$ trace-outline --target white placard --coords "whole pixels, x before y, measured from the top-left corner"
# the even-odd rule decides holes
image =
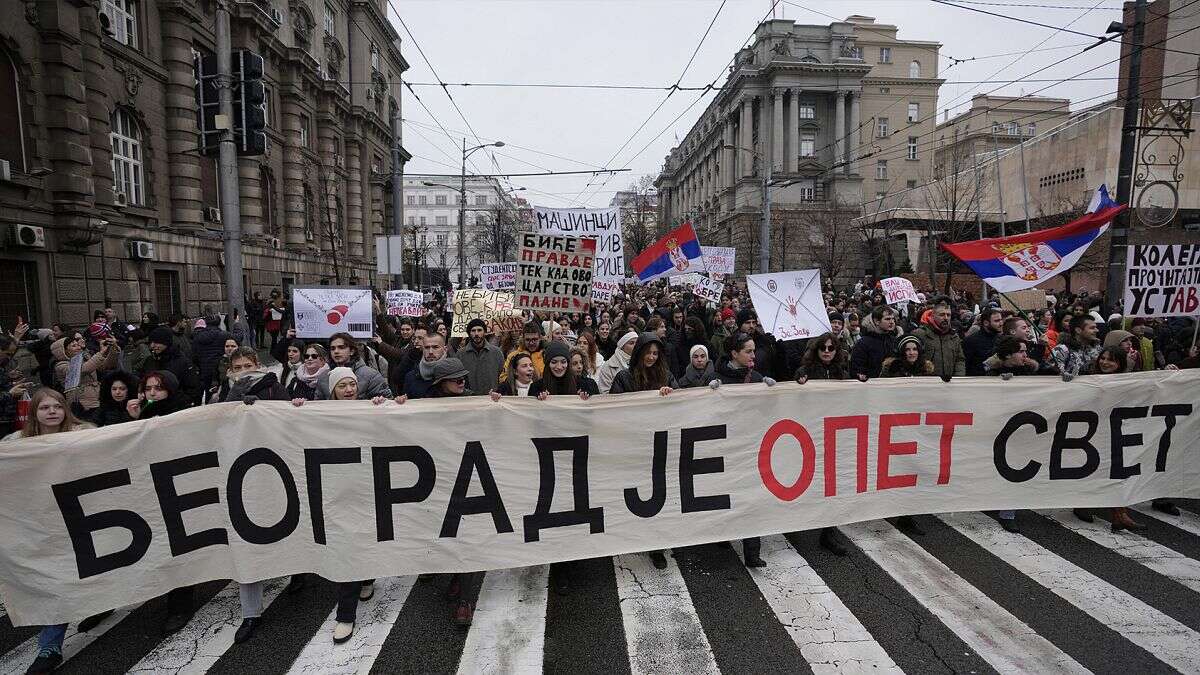
[[[1126,277],[1124,296],[1124,315],[1131,317],[1167,317],[1200,315],[1200,244],[1182,244],[1178,245],[1131,245],[1127,248]]]
[[[682,287],[690,285],[695,285],[702,276],[698,273],[693,272],[669,277],[669,287]]]
[[[735,260],[736,254],[736,248],[732,247],[725,247],[701,246],[705,268],[710,274],[717,274],[722,275],[734,273]]]
[[[620,283],[609,280],[599,280],[593,279],[592,284],[592,298],[593,302],[604,303],[608,303],[612,302],[614,294],[620,289]]]
[[[317,286],[315,287],[292,287],[292,299],[295,321],[296,337],[303,339],[327,339],[337,332],[348,332],[353,338],[370,339],[374,333],[374,320],[372,290],[364,288]]]
[[[480,277],[485,288],[489,290],[505,290],[510,291],[514,289],[517,269],[517,263],[513,262],[489,263],[480,265]]]
[[[575,313],[586,311],[591,303],[591,283],[593,276],[596,239],[521,232],[515,295],[516,308],[532,310],[553,310]]]
[[[698,297],[708,302],[719,303],[721,300],[724,284],[720,282],[709,279],[703,276],[697,276],[692,289],[693,293]]]
[[[423,300],[423,295],[420,291],[398,290],[391,290],[386,293],[387,311],[388,315],[411,317],[420,317],[424,315]]]
[[[917,302],[918,300],[915,289],[911,281],[902,277],[890,277],[881,280],[881,289],[884,294],[886,304],[893,305],[902,302]]]
[[[534,231],[549,234],[558,234],[576,237],[588,237],[597,239],[594,273],[595,279],[622,279],[625,275],[625,267],[620,207],[594,209],[558,209],[534,206]]]
[[[821,292],[820,271],[814,269],[747,276],[747,288],[763,331],[772,335],[778,340],[783,341],[813,337],[832,330]]]

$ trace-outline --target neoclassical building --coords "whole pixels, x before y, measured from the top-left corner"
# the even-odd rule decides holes
[[[195,60],[214,51],[214,0],[5,0],[5,19],[0,30],[0,170],[0,260],[0,321],[7,328],[18,314],[41,326],[55,319],[81,326],[95,309],[111,303],[121,316],[135,318],[150,308],[164,317],[176,311],[195,316],[202,304],[224,301],[221,223],[215,158],[198,151]],[[400,104],[401,75],[407,68],[396,32],[386,19],[386,0],[230,0],[233,47],[257,52],[265,58],[268,150],[265,155],[239,158],[239,181],[246,289],[263,293],[295,284],[370,283],[375,279],[374,236],[388,231],[392,136],[389,118]]]
[[[767,20],[758,26],[751,45],[737,52],[723,86],[693,127],[667,157],[658,180],[660,219],[664,226],[691,219],[704,243],[738,246],[739,271],[757,271],[759,222],[764,178],[770,177],[769,193],[772,206],[772,270],[779,270],[814,265],[832,222],[848,224],[865,199],[914,186],[930,174],[932,154],[927,137],[934,131],[938,88],[938,43],[897,39],[897,26],[876,24],[871,17],[855,16],[829,25],[802,25],[789,20]]]

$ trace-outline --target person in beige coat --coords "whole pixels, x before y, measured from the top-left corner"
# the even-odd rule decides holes
[[[88,420],[99,406],[100,390],[99,375],[117,367],[120,350],[114,338],[109,337],[101,342],[100,351],[89,355],[85,350],[85,342],[81,333],[75,332],[52,343],[50,348],[54,363],[55,384],[63,393],[76,414]]]

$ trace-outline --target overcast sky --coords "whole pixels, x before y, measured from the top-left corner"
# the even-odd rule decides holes
[[[718,0],[392,0],[389,14],[403,40],[402,51],[411,66],[404,79],[414,84],[438,81],[416,47],[420,48],[445,83],[534,83],[668,86],[676,82],[722,1]],[[643,174],[658,174],[663,158],[705,109],[714,94],[683,91],[675,92],[637,135],[633,134],[665,97],[666,91],[474,87],[448,88],[481,143],[502,140],[508,145],[493,152],[499,171],[483,150],[474,154],[467,172],[510,173],[628,168],[629,172],[607,176],[513,177],[510,183],[534,204],[557,206],[601,206]],[[1089,38],[921,0],[806,0],[778,3],[777,16],[809,24],[826,24],[853,14],[873,15],[878,23],[897,24],[900,38],[941,42],[939,73],[948,82],[941,87],[939,108],[965,109],[974,93],[1033,94],[1073,99],[1072,109],[1091,105],[1115,93],[1117,70],[1118,47],[1115,42],[1076,56]],[[403,95],[404,145],[413,155],[407,173],[458,173],[461,139],[477,144],[462,117],[440,87],[413,86],[427,110],[406,90]],[[731,58],[771,7],[771,0],[727,0],[680,86],[722,85]],[[1006,5],[1056,5],[1065,9],[973,3],[969,6],[1099,36],[1121,14],[1119,0],[991,0]],[[1087,71],[1087,81],[1055,82]],[[397,11],[415,40],[415,45],[397,19]],[[996,79],[992,84],[955,83]],[[948,57],[974,60],[955,64]],[[1000,86],[1027,75],[1026,81]]]

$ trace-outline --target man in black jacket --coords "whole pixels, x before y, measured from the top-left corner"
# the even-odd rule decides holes
[[[199,381],[202,391],[206,391],[211,387],[213,378],[217,373],[218,367],[224,354],[224,346],[226,341],[232,337],[229,333],[221,329],[219,317],[215,316],[208,316],[205,320],[205,327],[194,330],[192,341],[192,357],[199,371]]]
[[[979,318],[979,330],[967,336],[963,341],[963,348],[965,359],[965,371],[967,376],[981,376],[985,374],[984,361],[995,352],[996,339],[1000,335],[1004,320],[1001,311],[993,306],[981,311]]]
[[[902,332],[896,325],[897,316],[894,310],[886,305],[878,305],[861,323],[860,339],[855,345],[851,354],[851,375],[862,381],[879,376],[884,359],[893,355]]]

